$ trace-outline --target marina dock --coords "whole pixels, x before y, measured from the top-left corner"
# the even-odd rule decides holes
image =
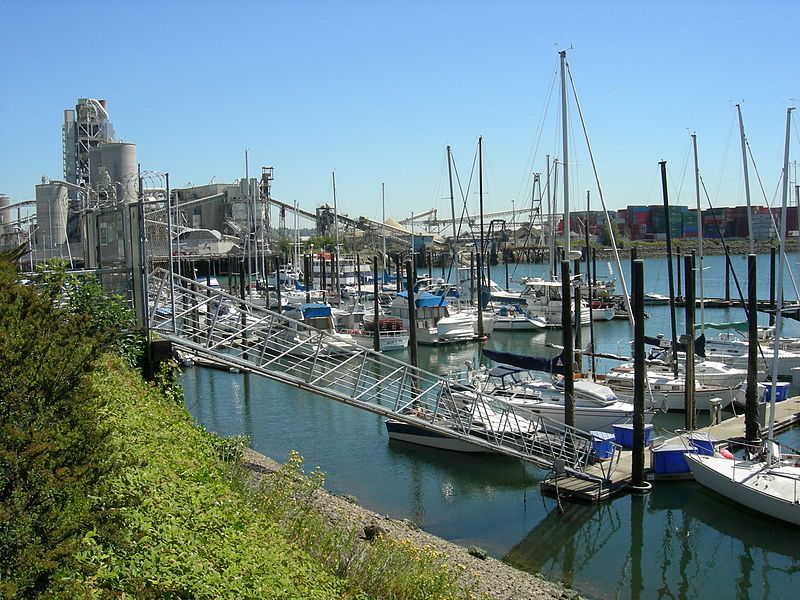
[[[595,502],[600,502],[618,495],[627,490],[631,482],[632,460],[632,450],[623,449],[612,475],[610,484],[564,475],[558,475],[541,482],[542,493],[565,498]],[[744,435],[744,413],[725,420],[718,424],[698,429],[696,433],[705,433],[718,442],[716,448],[734,448]],[[776,413],[775,432],[778,433],[791,427],[800,420],[800,396],[796,396],[776,403]],[[652,449],[663,445],[683,443],[678,435],[670,438],[659,437],[651,440],[645,459],[645,476],[648,481],[661,481],[673,479],[690,479],[692,474],[679,474],[655,475],[652,463]],[[586,474],[603,477],[600,466],[591,466],[586,469]],[[762,435],[766,434],[768,428],[762,427]],[[763,416],[760,408],[759,415]]]

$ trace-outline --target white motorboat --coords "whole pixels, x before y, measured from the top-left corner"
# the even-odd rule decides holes
[[[531,314],[544,318],[550,327],[560,327],[562,322],[562,285],[560,281],[529,277],[525,277],[522,281],[524,287],[521,293],[521,298],[525,300],[527,308]],[[580,324],[587,325],[590,321],[590,311],[588,303],[582,299],[580,313]],[[574,307],[572,307],[571,314],[574,320]]]
[[[614,302],[595,301],[591,301],[591,318],[596,321],[613,320],[615,318],[617,311],[617,306]]]
[[[655,407],[670,411],[685,411],[685,378],[680,376],[675,378],[672,372],[648,371],[645,380],[645,395]],[[711,406],[710,400],[719,398],[721,408],[728,407],[739,392],[742,384],[734,386],[720,386],[701,383],[695,379],[695,402],[697,411],[709,411]],[[629,367],[613,367],[602,381],[615,392],[620,399],[632,401],[634,392],[634,370]]]
[[[547,321],[542,317],[533,315],[526,311],[524,306],[520,307],[513,305],[504,305],[493,311],[494,317],[494,329],[502,331],[537,331],[547,327]]]
[[[277,333],[275,337],[286,343],[296,345],[289,352],[290,354],[306,356],[317,351],[323,355],[338,355],[354,353],[357,349],[353,336],[348,333],[337,332],[334,325],[334,320],[331,306],[323,303],[311,303],[287,308],[284,312],[285,316],[305,324],[316,330],[324,331],[329,334],[319,340],[313,335],[313,331],[290,325],[282,331]]]
[[[705,349],[706,357],[732,366],[746,369],[748,358],[748,341],[743,339],[735,339],[724,334],[717,338],[706,338]],[[792,369],[800,366],[800,353],[793,352],[786,350],[778,349],[777,356],[777,373],[779,378],[791,379],[792,375]],[[776,355],[774,347],[760,344],[757,358],[759,377],[762,381],[768,372],[772,373],[772,366]]]
[[[432,345],[446,343],[472,341],[477,338],[475,333],[477,317],[465,312],[451,315],[446,299],[442,296],[438,296],[425,292],[419,292],[414,295],[416,314],[416,338],[418,343]],[[411,325],[409,319],[408,292],[399,292],[392,302],[390,309],[391,316],[399,317],[403,322],[404,328],[409,329]]]
[[[409,341],[409,332],[404,328],[402,320],[396,317],[382,316],[378,318],[379,346],[379,350],[383,352],[397,350],[401,350],[407,348]],[[370,349],[374,348],[374,335],[375,325],[374,316],[372,319],[365,317],[359,328],[347,331],[358,344],[362,346]]]
[[[746,381],[748,370],[735,367],[726,363],[695,356],[695,380],[705,385],[728,387],[737,387]],[[670,358],[672,353],[669,348],[663,346],[650,349],[646,362],[648,371],[652,373],[666,374],[674,374],[674,366]],[[678,352],[678,376],[685,376],[685,353]],[[625,363],[611,370],[617,371],[628,370],[632,373],[633,363]]]
[[[534,376],[530,371],[511,365],[502,364],[483,372],[477,372],[477,379],[481,381],[482,391],[495,397],[516,408],[518,414],[526,418],[532,419],[542,416],[554,421],[563,423],[565,419],[565,399],[563,381],[550,381]],[[574,380],[575,428],[585,431],[613,431],[613,425],[628,423],[632,422],[634,411],[633,404],[618,398],[614,391],[604,385],[583,378]],[[654,411],[645,411],[645,422],[649,423],[654,415]]]
[[[476,408],[470,408],[475,394],[459,394],[464,413],[457,421],[441,415],[434,416],[430,411],[418,406],[410,406],[403,412],[410,417],[409,422],[396,419],[389,419],[384,422],[390,439],[407,442],[429,447],[460,452],[491,452],[491,450],[459,437],[447,435],[448,429],[480,438],[492,439],[498,436],[509,440],[514,439],[524,442],[538,430],[537,423],[496,411],[483,402]]]

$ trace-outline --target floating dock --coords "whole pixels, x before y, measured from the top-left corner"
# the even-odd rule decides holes
[[[617,467],[613,471],[610,482],[603,482],[577,478],[569,475],[557,475],[547,479],[541,483],[542,493],[577,500],[596,502],[607,500],[628,490],[632,473],[632,450],[622,449]],[[736,445],[736,440],[743,438],[745,430],[743,414],[725,420],[718,424],[696,430],[697,433],[704,433],[719,441],[716,448],[725,448]],[[800,420],[800,395],[776,403],[775,426],[775,433],[787,430]],[[652,452],[648,451],[651,465],[645,467],[645,476],[647,480],[678,479],[692,478],[690,474],[670,475],[655,475],[652,464]],[[669,438],[656,438],[653,445],[682,444],[680,436]],[[602,470],[597,466],[590,466],[584,471],[588,474],[602,477]],[[762,426],[762,435],[766,434],[767,428]]]

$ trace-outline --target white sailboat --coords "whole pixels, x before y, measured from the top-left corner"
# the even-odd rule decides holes
[[[768,431],[766,442],[755,455],[744,459],[729,459],[715,455],[711,456],[687,453],[686,458],[693,475],[700,484],[742,505],[774,518],[800,526],[800,456],[784,454],[774,438],[776,387],[778,372],[777,360],[772,362],[772,389],[769,412]],[[787,115],[782,190],[781,228],[777,285],[777,304],[774,351],[777,356],[781,336],[783,299],[783,274],[784,270],[787,217],[789,145],[792,108],[788,108]]]

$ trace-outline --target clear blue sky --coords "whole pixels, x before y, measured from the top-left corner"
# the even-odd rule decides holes
[[[268,165],[275,168],[273,196],[309,209],[332,200],[331,171],[336,171],[339,212],[380,219],[380,183],[386,182],[386,214],[397,219],[435,207],[449,215],[445,147],[451,144],[461,181],[468,182],[479,136],[484,139],[486,211],[503,210],[529,201],[531,171],[545,171],[545,155],[561,156],[557,86],[558,49],[571,48],[568,57],[609,208],[661,202],[658,161],[667,160],[672,202],[694,205],[690,132],[698,133],[701,172],[715,206],[744,204],[740,148],[734,103],[743,101],[745,127],[769,199],[774,197],[782,161],[786,109],[800,96],[798,0],[747,1],[585,2],[363,1],[157,2],[54,2],[6,0],[0,8],[0,107],[3,125],[0,140],[0,190],[15,201],[32,199],[40,176],[62,179],[61,130],[64,109],[73,107],[80,96],[106,99],[117,137],[136,144],[142,169],[170,172],[172,187],[232,180],[244,176],[244,149],[249,149],[251,175]],[[574,105],[570,108],[573,209],[584,209],[586,190],[591,190],[595,209],[600,207]],[[792,129],[793,159],[800,155],[797,126]],[[472,185],[469,210],[477,208],[477,182]],[[761,195],[754,183],[753,198],[761,203]]]

